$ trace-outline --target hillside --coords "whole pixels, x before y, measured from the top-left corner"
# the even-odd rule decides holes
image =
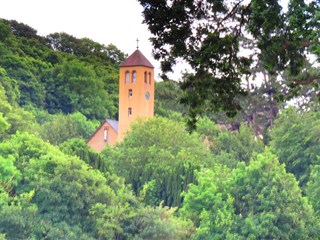
[[[7,96],[11,104],[17,104],[20,106],[25,106],[30,105],[47,111],[50,113],[72,113],[78,111],[90,119],[102,119],[106,117],[114,118],[117,111],[118,64],[124,59],[124,54],[113,45],[105,46],[86,38],[82,39],[78,39],[66,33],[54,33],[44,37],[38,35],[36,30],[24,24],[14,21],[0,20],[0,51],[1,55],[0,62],[1,83],[5,88],[7,92]]]
[[[1,19],[0,24],[0,239],[94,239],[135,240],[224,239],[319,239],[320,233],[319,177],[320,173],[320,119],[318,107],[304,109],[295,107],[285,108],[271,100],[272,95],[266,93],[267,86],[251,93],[240,103],[245,107],[236,119],[226,120],[225,116],[212,113],[197,118],[196,129],[191,134],[187,129],[184,114],[188,109],[178,101],[184,93],[176,82],[168,81],[156,83],[155,106],[155,118],[136,120],[123,141],[112,147],[107,145],[100,154],[87,147],[86,140],[104,118],[116,118],[118,105],[118,65],[126,56],[114,45],[105,46],[86,38],[78,39],[65,33],[54,33],[47,36],[38,36],[36,30],[22,23]],[[265,139],[256,136],[263,130]]]

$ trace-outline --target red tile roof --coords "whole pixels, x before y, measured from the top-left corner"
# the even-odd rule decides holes
[[[137,66],[144,66],[152,68],[154,68],[154,67],[144,55],[137,49],[125,60],[120,64],[120,67]]]

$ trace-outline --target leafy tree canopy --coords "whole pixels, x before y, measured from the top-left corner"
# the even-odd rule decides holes
[[[179,219],[173,215],[175,210],[161,207],[144,207],[132,193],[130,189],[124,185],[124,180],[113,174],[108,173],[104,174],[85,163],[77,157],[62,153],[59,149],[28,133],[17,133],[10,139],[0,143],[0,233],[4,233],[8,239],[66,239],[158,239],[158,235],[165,239],[184,239],[191,234],[192,226],[191,222]],[[11,184],[10,188],[6,187]]]
[[[199,173],[198,184],[191,184],[185,199],[184,204],[181,210],[182,215],[192,220],[198,227],[192,239],[314,239],[317,235],[316,231],[320,228],[315,219],[312,208],[302,194],[297,182],[292,174],[286,173],[284,165],[280,165],[276,157],[268,152],[258,156],[256,160],[251,161],[248,166],[242,165],[230,173],[230,171],[224,167],[218,166],[212,170],[205,170]]]
[[[80,112],[90,119],[103,119],[107,117],[112,118],[116,115],[118,102],[118,65],[124,59],[125,55],[112,44],[107,46],[98,43],[86,38],[78,39],[65,33],[57,33],[51,34],[45,37],[37,35],[36,30],[22,23],[0,19],[0,52],[1,56],[0,63],[0,82],[5,89],[8,100],[10,104],[23,106],[32,105],[38,108],[46,109],[50,113],[57,113],[61,112],[66,113]]]
[[[125,178],[127,183],[132,185],[134,192],[144,198],[144,201],[149,204],[158,205],[162,201],[165,206],[179,206],[182,200],[180,193],[187,189],[188,184],[194,181],[194,170],[199,168],[204,165],[210,165],[210,154],[205,148],[204,144],[199,140],[196,133],[190,135],[185,129],[184,125],[162,117],[155,117],[148,120],[141,119],[134,123],[131,130],[127,134],[125,140],[113,149],[106,149],[105,154],[106,161],[108,161],[110,166],[113,166],[115,173]]]
[[[188,107],[189,115],[189,126],[194,127],[198,115],[206,112],[224,110],[228,116],[233,116],[241,108],[237,98],[247,93],[241,84],[243,77],[250,75],[250,69],[254,59],[259,59],[266,70],[273,74],[279,73],[287,69],[291,76],[287,81],[288,86],[294,87],[301,84],[313,83],[315,90],[319,83],[319,76],[313,76],[297,77],[305,70],[306,54],[311,52],[319,57],[319,1],[312,1],[290,0],[288,6],[288,10],[284,12],[279,0],[261,1],[257,0],[245,1],[214,0],[202,1],[168,1],[138,0],[144,8],[143,12],[144,20],[153,36],[151,40],[154,48],[154,58],[162,60],[162,68],[163,72],[171,71],[174,64],[181,59],[190,65],[192,71],[186,75],[181,83],[181,88],[185,91],[180,101]],[[243,37],[248,37],[252,39],[252,47],[256,53],[246,55],[241,52],[248,48]]]
[[[308,112],[298,111],[294,108],[290,108],[281,113],[280,117],[275,121],[275,125],[271,132],[271,150],[279,157],[279,161],[285,164],[287,171],[293,173],[296,177],[304,192],[306,184],[309,180],[310,173],[312,165],[319,165],[320,161],[318,157],[320,150],[319,138],[320,126],[320,120],[319,112],[307,111]]]
[[[319,186],[320,182],[320,165],[318,164],[319,165],[312,166],[309,182],[307,184],[306,192],[309,200],[313,207],[318,217],[320,217],[320,190]]]

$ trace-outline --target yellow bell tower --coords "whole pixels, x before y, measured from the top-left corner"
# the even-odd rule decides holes
[[[154,117],[154,67],[142,53],[141,53],[138,48],[125,61],[120,64],[119,81],[119,111],[118,134],[118,141],[122,140],[132,121],[133,121],[138,117]]]

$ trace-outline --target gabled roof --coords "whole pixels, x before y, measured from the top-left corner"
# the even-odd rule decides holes
[[[154,68],[154,67],[144,55],[137,49],[125,60],[120,64],[120,67],[137,66],[144,66],[152,68]]]
[[[106,123],[107,121],[111,127],[118,133],[118,121],[109,119],[105,119]]]
[[[118,134],[118,121],[109,119],[105,119],[105,121],[103,121],[93,134],[88,138],[87,142],[89,142],[101,128],[104,124],[106,122],[114,129],[117,134]]]

